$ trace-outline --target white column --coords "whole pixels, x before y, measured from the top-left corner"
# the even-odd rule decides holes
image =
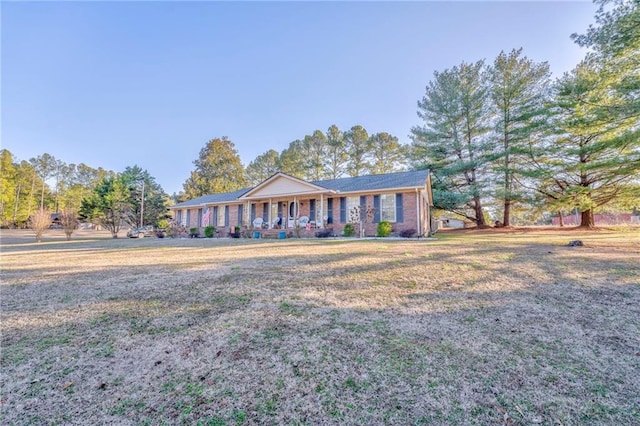
[[[321,193],[320,204],[320,211],[319,226],[318,223],[318,218],[316,218],[316,226],[319,228],[323,229],[324,227],[324,204],[323,195],[325,195]]]
[[[268,229],[272,229],[272,200],[270,197],[269,201],[268,210]]]

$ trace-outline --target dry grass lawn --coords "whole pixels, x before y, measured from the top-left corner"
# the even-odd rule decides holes
[[[436,241],[380,240],[263,240],[77,239],[69,242],[50,238],[43,243],[2,237],[1,327],[2,331],[0,417],[1,424],[138,424],[143,425],[364,424],[640,424],[640,230],[584,232],[570,231],[482,232],[439,234]],[[585,247],[566,247],[572,239],[583,239]]]

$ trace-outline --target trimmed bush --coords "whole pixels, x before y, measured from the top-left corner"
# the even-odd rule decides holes
[[[391,234],[392,230],[392,226],[390,222],[386,221],[383,221],[378,223],[377,228],[377,236],[380,237],[387,237]]]
[[[401,231],[399,235],[404,238],[409,238],[413,237],[416,233],[416,230],[414,229],[406,229],[402,231]]]
[[[326,229],[315,232],[315,236],[318,238],[327,238],[331,236],[332,232],[333,231],[329,229]]]
[[[344,228],[343,233],[344,236],[349,237],[354,236],[356,232],[355,229],[354,225],[351,223],[347,223]]]
[[[206,226],[204,229],[204,233],[206,238],[211,238],[214,236],[215,232],[215,227],[213,226]]]
[[[197,238],[199,235],[198,229],[195,227],[191,227],[193,228],[189,228],[189,233],[191,238]]]

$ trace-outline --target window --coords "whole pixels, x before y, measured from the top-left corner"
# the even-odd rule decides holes
[[[217,222],[216,227],[219,228],[223,228],[225,225],[225,213],[224,215],[225,209],[224,211],[221,205],[219,208],[218,206]]]
[[[381,194],[380,197],[381,221],[396,222],[396,194]]]
[[[346,197],[346,212],[347,222],[351,222],[354,220],[352,219],[353,213],[353,209],[359,206],[360,206],[360,197],[356,196],[354,197]]]

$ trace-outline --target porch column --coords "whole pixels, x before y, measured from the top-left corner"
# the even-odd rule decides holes
[[[322,193],[321,192],[320,205],[320,211],[319,226],[318,223],[318,218],[316,218],[316,226],[321,229],[325,228],[324,227],[324,209],[323,211],[324,205],[323,198],[324,194]]]
[[[272,229],[272,200],[273,199],[269,198],[268,213],[268,229]]]

